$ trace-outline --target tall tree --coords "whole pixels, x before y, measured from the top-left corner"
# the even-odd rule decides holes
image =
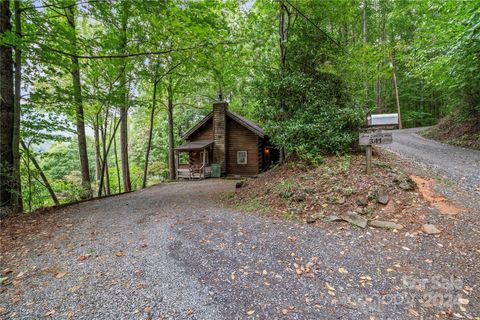
[[[21,16],[20,1],[18,0],[14,0],[15,24],[15,29],[17,40],[15,47],[15,55],[14,96],[15,105],[14,116],[13,151],[14,161],[14,183],[15,189],[14,200],[14,212],[22,212],[23,208],[20,166],[21,159],[20,152],[20,129],[21,107],[21,95],[22,61],[22,52],[20,40],[22,36],[21,25]]]
[[[82,184],[84,191],[83,197],[88,198],[92,197],[91,181],[90,176],[85,129],[84,110],[83,105],[82,90],[79,61],[77,56],[71,56],[71,73],[73,84],[73,94],[76,111],[76,126],[80,161],[80,165],[82,180]],[[65,13],[70,27],[72,31],[71,44],[73,49],[77,49],[77,42],[75,18],[75,10],[76,6],[72,5],[65,9]]]
[[[120,93],[121,97],[120,117],[120,139],[121,151],[122,173],[124,189],[125,193],[131,191],[130,169],[129,165],[128,146],[128,118],[129,96],[127,73],[128,71],[127,66],[128,62],[125,58],[123,63],[124,63],[121,79],[120,81],[121,85]],[[121,53],[126,54],[127,52],[127,31],[129,11],[129,5],[127,1],[121,1],[121,8],[120,16],[121,22],[121,31],[120,49]]]
[[[1,42],[0,47],[0,141],[0,217],[10,214],[14,211],[15,207],[14,201],[15,197],[14,160],[14,149],[13,145],[14,135],[14,117],[15,113],[13,60],[12,53],[12,46]],[[2,0],[0,6],[0,36],[5,38],[11,31],[11,21],[10,0]]]

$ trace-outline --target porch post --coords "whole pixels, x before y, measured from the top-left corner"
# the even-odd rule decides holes
[[[178,174],[179,162],[178,164],[179,158],[179,152],[178,150],[174,150],[174,155],[175,159],[174,163],[175,171],[175,180],[178,179]]]
[[[205,170],[206,154],[206,148],[203,148],[203,152],[202,167],[202,173],[204,179],[205,177]]]

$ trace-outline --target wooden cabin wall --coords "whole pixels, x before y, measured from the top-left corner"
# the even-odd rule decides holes
[[[258,174],[259,170],[258,141],[258,136],[235,121],[227,117],[227,171],[228,174],[237,175],[253,175]],[[237,164],[237,151],[247,151],[247,164],[245,165]]]
[[[208,121],[191,135],[188,140],[190,141],[209,140],[213,140],[213,131],[212,118]]]

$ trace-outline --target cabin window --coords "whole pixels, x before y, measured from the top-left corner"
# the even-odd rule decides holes
[[[205,164],[209,164],[209,153],[207,150],[206,152],[202,151],[201,153],[200,151],[200,161],[203,162],[203,157],[205,152]]]
[[[237,164],[247,164],[247,151],[238,151],[237,154]]]

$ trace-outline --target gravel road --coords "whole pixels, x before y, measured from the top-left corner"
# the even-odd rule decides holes
[[[393,131],[393,143],[389,145],[384,145],[383,147],[392,151],[402,157],[411,159],[420,164],[425,165],[432,169],[445,178],[453,181],[463,187],[470,190],[480,190],[480,151],[457,147],[445,144],[421,137],[418,133],[425,128],[413,128]]]
[[[478,273],[479,251],[464,243],[457,248],[450,237],[461,232],[478,245],[478,231],[466,230],[467,225],[440,216],[429,218],[446,228],[450,224],[446,237],[436,237],[419,234],[398,233],[377,229],[361,230],[342,223],[332,223],[326,228],[290,221],[280,221],[223,208],[215,199],[219,194],[234,191],[234,181],[209,179],[204,181],[171,183],[153,187],[137,192],[75,205],[39,216],[50,225],[33,234],[19,236],[18,230],[3,229],[0,234],[3,245],[0,252],[1,270],[9,278],[0,289],[0,318],[12,319],[295,319],[430,319],[442,312],[453,312],[468,317],[480,314],[479,279]],[[5,245],[13,241],[16,247],[11,248]],[[414,288],[412,282],[424,287]]]

